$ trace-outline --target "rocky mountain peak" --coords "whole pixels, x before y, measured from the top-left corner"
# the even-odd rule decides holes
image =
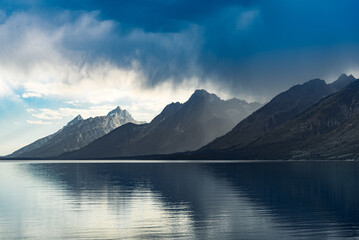
[[[66,125],[69,126],[74,124],[78,122],[78,121],[82,121],[83,119],[81,115],[79,115],[77,116]]]
[[[220,98],[214,94],[208,93],[206,90],[202,89],[198,89],[192,94],[188,101],[188,102],[192,102],[200,100],[212,101],[216,100],[220,100]]]
[[[345,73],[343,73],[339,76],[338,80],[345,79],[348,77]]]
[[[353,75],[349,75],[349,76],[343,73],[344,74],[341,74],[337,80],[330,84],[333,87],[338,90],[339,90],[344,87],[356,80],[354,76]]]
[[[38,140],[14,152],[11,156],[14,157],[51,157],[59,155],[66,152],[77,150],[108,133],[118,127],[130,122],[137,123],[127,111],[123,110],[119,107],[117,107],[105,116],[91,117],[84,120],[81,115],[77,116],[64,127],[57,132],[44,138]]]
[[[109,117],[125,116],[129,114],[128,113],[126,110],[122,110],[120,106],[117,106],[114,110],[110,111],[107,115]]]
[[[337,80],[336,81],[336,82],[341,81],[351,81],[355,80],[355,78],[351,73],[349,76],[343,73],[344,74],[341,74]]]

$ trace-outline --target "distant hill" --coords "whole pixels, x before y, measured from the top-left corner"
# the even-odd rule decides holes
[[[166,106],[160,114],[153,119],[150,123],[141,125],[129,123],[114,130],[90,144],[79,150],[71,153],[64,154],[59,158],[71,158],[75,159],[92,158],[105,158],[153,154],[165,154],[183,151],[189,151],[197,149],[229,131],[240,121],[262,106],[258,103],[249,103],[234,98],[226,101],[222,100],[214,94],[210,94],[204,90],[198,90],[184,103],[172,103]]]
[[[108,133],[112,130],[120,126],[129,122],[138,123],[127,111],[118,107],[110,112],[109,112],[107,116],[101,116],[93,118],[84,119],[79,115],[72,120],[64,127],[57,132],[53,134],[38,140],[16,151],[8,156],[14,158],[40,158],[53,157],[61,154],[65,152],[77,150],[83,147],[98,138]]]

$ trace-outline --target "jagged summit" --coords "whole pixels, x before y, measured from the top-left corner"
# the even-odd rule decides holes
[[[81,115],[79,115],[77,116],[66,125],[69,126],[74,124],[79,121],[84,120]]]
[[[107,115],[108,116],[112,116],[116,115],[121,114],[122,110],[123,109],[119,106],[116,107],[116,108],[110,111]]]
[[[123,109],[119,106],[117,106],[114,110],[110,111],[107,115],[109,117],[116,117],[120,116],[123,117],[127,117],[129,116],[129,112],[128,114],[127,110]]]
[[[348,78],[350,76],[354,77],[351,75],[348,76],[347,74],[343,73],[342,73],[337,80],[340,80]]]
[[[123,109],[119,106],[117,106],[114,110],[110,111],[107,115],[107,117],[121,122],[121,124],[125,124],[126,122],[141,123],[137,121],[136,121],[129,112],[125,109]]]
[[[356,80],[354,76],[352,74],[348,75],[344,73],[339,76],[339,77],[335,82],[339,81],[343,81],[344,79],[344,81],[351,80]]]
[[[337,89],[340,89],[347,85],[356,80],[354,76],[350,74],[349,76],[343,73],[344,74],[341,74],[337,80],[330,84],[333,87]]]
[[[77,116],[64,127],[57,132],[39,140],[22,148],[10,155],[12,157],[51,157],[56,156],[65,152],[77,150],[108,133],[116,128],[129,122],[138,123],[126,110],[122,110],[119,106],[109,112],[107,116],[90,117],[90,118],[84,120],[81,115]]]
[[[349,77],[348,76],[348,75],[344,73],[342,73],[339,77],[338,79],[343,78]]]
[[[190,102],[198,100],[208,100],[206,101],[220,100],[220,98],[214,94],[210,93],[203,89],[197,89],[191,96],[188,101],[189,102]]]

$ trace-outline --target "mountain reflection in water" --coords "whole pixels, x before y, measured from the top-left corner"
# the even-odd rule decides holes
[[[359,209],[357,202],[359,195],[359,162],[259,162],[255,163],[0,163],[0,239],[52,238],[71,239],[145,239],[151,238],[210,239],[264,239],[353,238],[358,237]]]

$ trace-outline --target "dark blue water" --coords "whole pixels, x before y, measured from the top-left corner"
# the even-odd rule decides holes
[[[359,238],[359,162],[280,162],[260,163],[255,163],[0,163],[0,239],[177,239],[339,239],[343,238],[354,239]]]

